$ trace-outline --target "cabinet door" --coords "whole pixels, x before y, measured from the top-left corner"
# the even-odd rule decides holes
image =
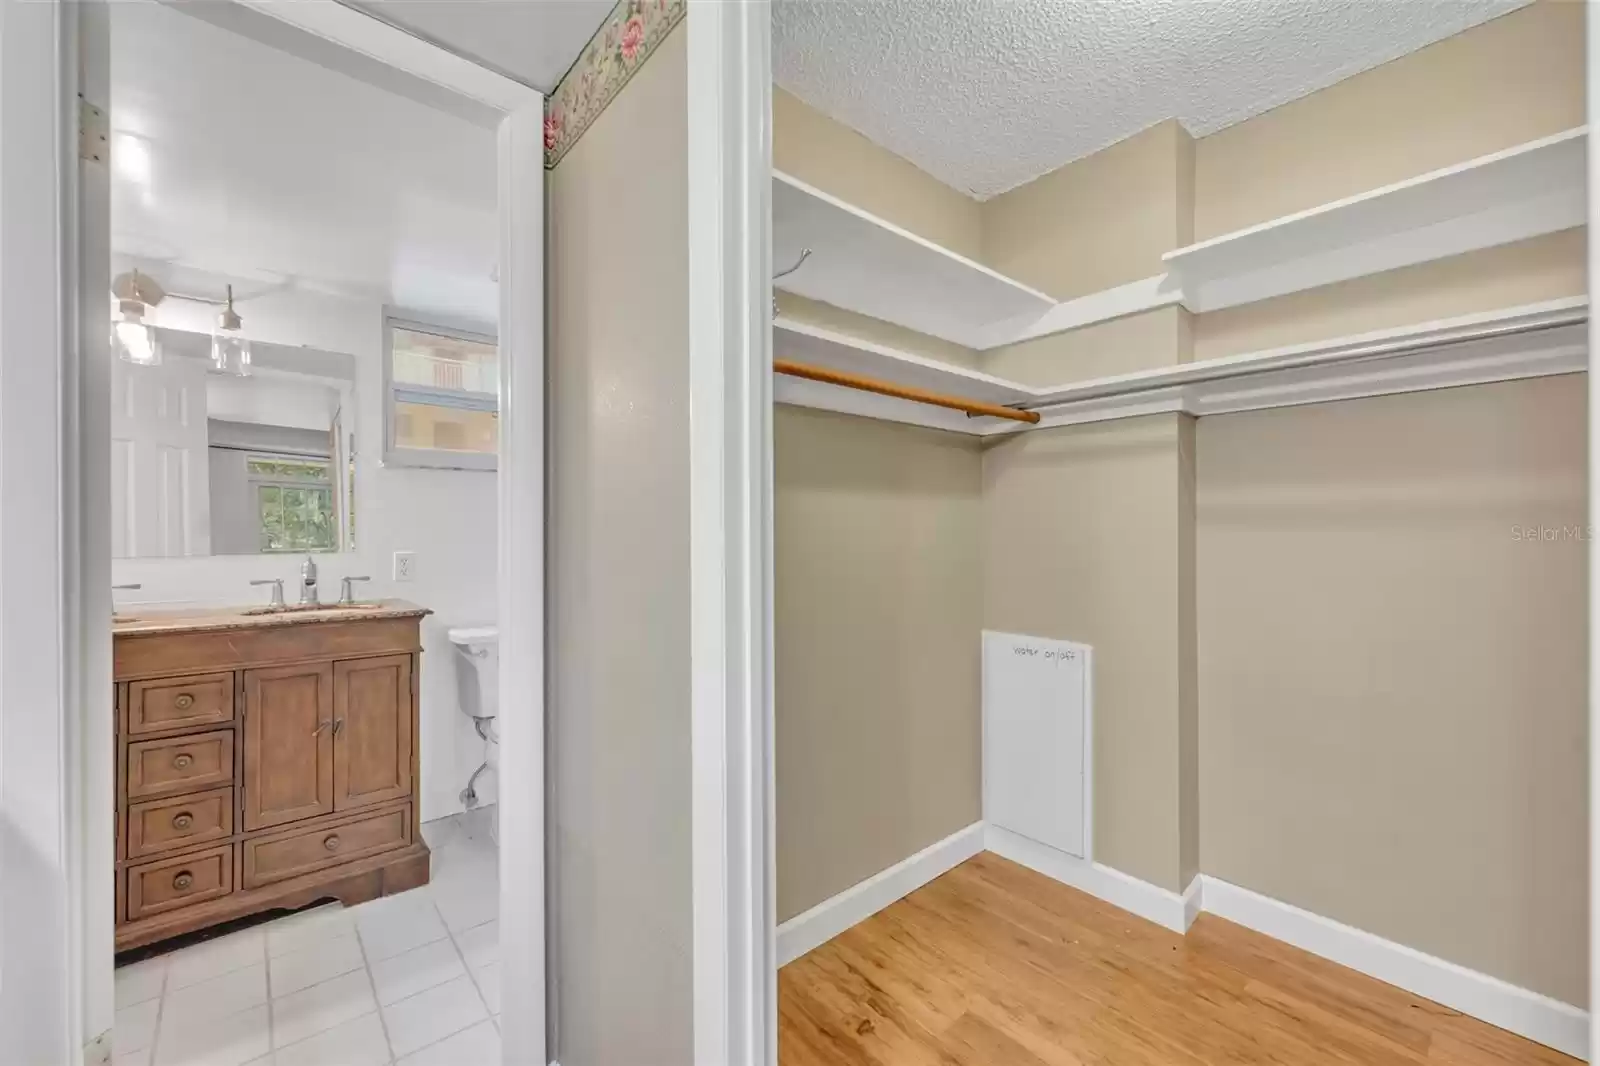
[[[244,772],[244,825],[247,830],[256,830],[334,811],[334,671],[331,663],[315,664],[245,671]]]
[[[412,791],[413,723],[412,657],[407,654],[334,663],[334,786],[335,808],[340,811],[408,797]]]

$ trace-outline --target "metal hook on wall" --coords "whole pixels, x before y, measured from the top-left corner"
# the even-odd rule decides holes
[[[775,282],[796,272],[806,261],[812,253],[811,248],[803,248],[800,253],[798,258],[792,266],[774,275],[773,280]]]
[[[779,280],[796,272],[806,261],[812,253],[811,248],[803,248],[798,258],[792,266],[774,275],[772,280],[774,284]],[[772,311],[774,318],[780,313],[775,290],[772,299]]]

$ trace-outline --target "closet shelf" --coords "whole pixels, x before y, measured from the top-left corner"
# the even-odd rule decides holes
[[[1035,387],[926,358],[787,319],[774,322],[774,356],[927,389],[1041,412],[1040,428],[1172,412],[1205,415],[1399,393],[1584,371],[1587,365],[1588,299],[1575,297],[1381,331],[1059,385]],[[983,436],[1028,431],[1026,427],[816,382],[779,377],[774,384],[775,401]]]
[[[781,316],[774,320],[773,357],[807,363],[846,373],[876,377],[913,388],[961,395],[983,402],[1009,406],[1034,401],[1035,390],[1000,377],[896,349]]]
[[[1038,317],[1057,305],[1053,298],[840,200],[782,172],[772,172],[773,263],[794,263],[805,248],[813,251],[807,263],[778,283],[781,289],[969,347],[985,345],[998,325]]]
[[[1212,311],[1564,230],[1586,223],[1586,126],[1561,133],[1169,252],[1163,258],[1170,270],[1165,289],[1181,291],[1183,304],[1194,312]]]
[[[981,351],[1177,304],[1197,313],[1223,309],[1577,227],[1587,222],[1586,159],[1587,126],[1577,128],[1166,253],[1166,273],[1061,302],[776,170],[772,182],[774,263],[793,264],[807,247],[814,253],[799,269],[781,279],[776,287]],[[991,387],[1017,386],[992,379]]]

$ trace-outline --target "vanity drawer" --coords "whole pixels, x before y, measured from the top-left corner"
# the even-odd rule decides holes
[[[234,775],[233,730],[221,730],[198,734],[128,743],[127,750],[126,789],[129,800],[186,789],[197,789],[232,783]]]
[[[234,678],[231,672],[131,682],[129,686],[127,733],[136,735],[187,727],[214,725],[232,721],[234,716]]]
[[[247,890],[334,865],[406,846],[411,842],[411,808],[407,806],[376,813],[337,824],[246,840],[243,845],[243,885]]]
[[[233,846],[224,845],[206,850],[131,867],[127,871],[126,903],[128,920],[133,921],[229,895],[233,890]]]
[[[195,794],[131,804],[128,810],[127,854],[130,859],[198,845],[231,836],[234,822],[234,793],[232,788],[225,787]]]

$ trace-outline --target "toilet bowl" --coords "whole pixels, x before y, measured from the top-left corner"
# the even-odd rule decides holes
[[[458,690],[458,704],[462,712],[471,719],[478,734],[485,742],[484,763],[489,770],[497,774],[499,770],[498,695],[498,629],[493,626],[464,626],[449,629],[447,635],[453,646]],[[475,786],[479,774],[474,773],[462,795],[463,802],[471,806],[475,803]],[[491,821],[491,835],[498,841],[498,811],[497,806]]]

